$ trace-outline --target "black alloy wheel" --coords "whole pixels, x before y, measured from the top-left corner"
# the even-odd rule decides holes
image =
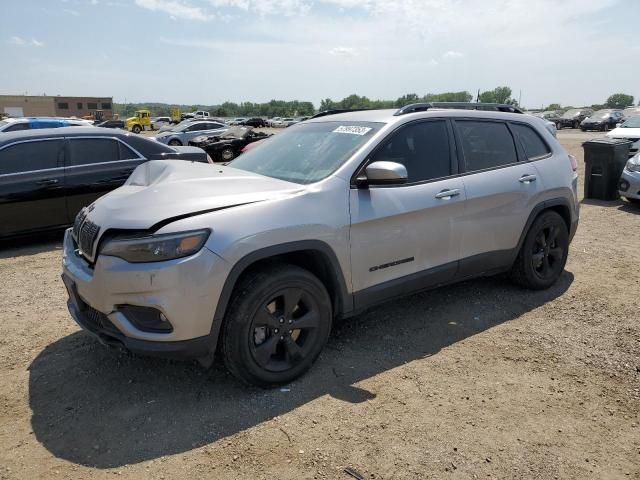
[[[562,275],[567,259],[569,243],[569,236],[567,226],[564,219],[555,211],[549,210],[540,214],[535,220],[529,229],[520,249],[519,253],[510,271],[510,277],[516,283],[526,288],[535,289],[545,289],[551,287],[558,279]]]
[[[564,267],[563,260],[566,254],[564,247],[559,244],[558,239],[560,228],[558,225],[552,225],[539,230],[532,247],[531,264],[533,271],[540,279],[545,280],[558,275],[558,270]]]
[[[222,351],[225,364],[230,372],[244,382],[266,388],[291,382],[309,369],[325,345],[330,332],[332,320],[332,309],[331,300],[322,282],[308,271],[293,265],[275,264],[246,275],[235,289],[224,321],[222,335]]]

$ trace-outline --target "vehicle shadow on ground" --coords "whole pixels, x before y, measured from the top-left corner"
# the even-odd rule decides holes
[[[55,230],[43,233],[35,234],[28,236],[4,239],[0,239],[0,258],[6,258],[27,256],[54,250],[62,250],[62,246],[64,235],[64,230]]]
[[[636,205],[626,201],[620,200],[622,199],[607,201],[603,200],[591,199],[583,199],[581,202],[582,204],[598,206],[608,208],[616,208],[621,211],[636,214],[640,214],[640,205]]]
[[[357,387],[356,383],[414,360],[427,358],[454,343],[516,318],[562,295],[571,285],[574,276],[566,271],[555,286],[545,291],[530,291],[521,289],[500,278],[479,279],[397,300],[336,325],[325,351],[309,373],[287,387],[290,391],[256,389],[242,385],[227,373],[219,362],[210,371],[193,364],[138,357],[104,347],[83,331],[61,339],[45,348],[30,365],[29,392],[33,431],[37,439],[55,456],[79,464],[101,468],[112,468],[184,452],[207,445],[291,411],[319,397],[327,394],[346,402],[356,403],[374,398],[376,394]],[[424,395],[428,394],[428,379],[425,378]]]

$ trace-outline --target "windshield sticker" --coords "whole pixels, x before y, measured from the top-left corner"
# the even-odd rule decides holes
[[[355,126],[340,126],[331,132],[336,133],[343,133],[363,136],[373,129],[369,127]]]

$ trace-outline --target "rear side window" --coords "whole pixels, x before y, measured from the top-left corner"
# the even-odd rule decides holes
[[[533,159],[545,156],[551,153],[549,148],[536,131],[529,126],[521,124],[510,124],[516,136],[521,143],[524,149],[526,157],[529,159]]]
[[[449,140],[445,121],[431,121],[417,123],[403,127],[384,143],[381,149],[377,151],[371,161],[389,161],[403,164],[407,168],[408,183],[422,182],[451,175],[451,166]]]
[[[85,139],[79,138],[70,140],[70,157],[67,166],[73,166],[93,164],[103,162],[108,162],[120,160],[119,142],[111,139],[105,139],[87,138]]]
[[[513,138],[506,124],[499,122],[458,121],[456,123],[462,144],[467,171],[476,171],[517,163],[517,155]]]
[[[0,150],[0,174],[8,174],[55,168],[58,166],[58,157],[62,150],[63,140],[42,140],[16,144]]]

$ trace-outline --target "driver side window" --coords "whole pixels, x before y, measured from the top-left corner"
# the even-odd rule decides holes
[[[403,127],[392,135],[372,157],[370,162],[387,161],[403,164],[407,170],[408,178],[407,184],[432,180],[452,175],[449,139],[446,122],[441,120],[424,122],[414,123]]]

